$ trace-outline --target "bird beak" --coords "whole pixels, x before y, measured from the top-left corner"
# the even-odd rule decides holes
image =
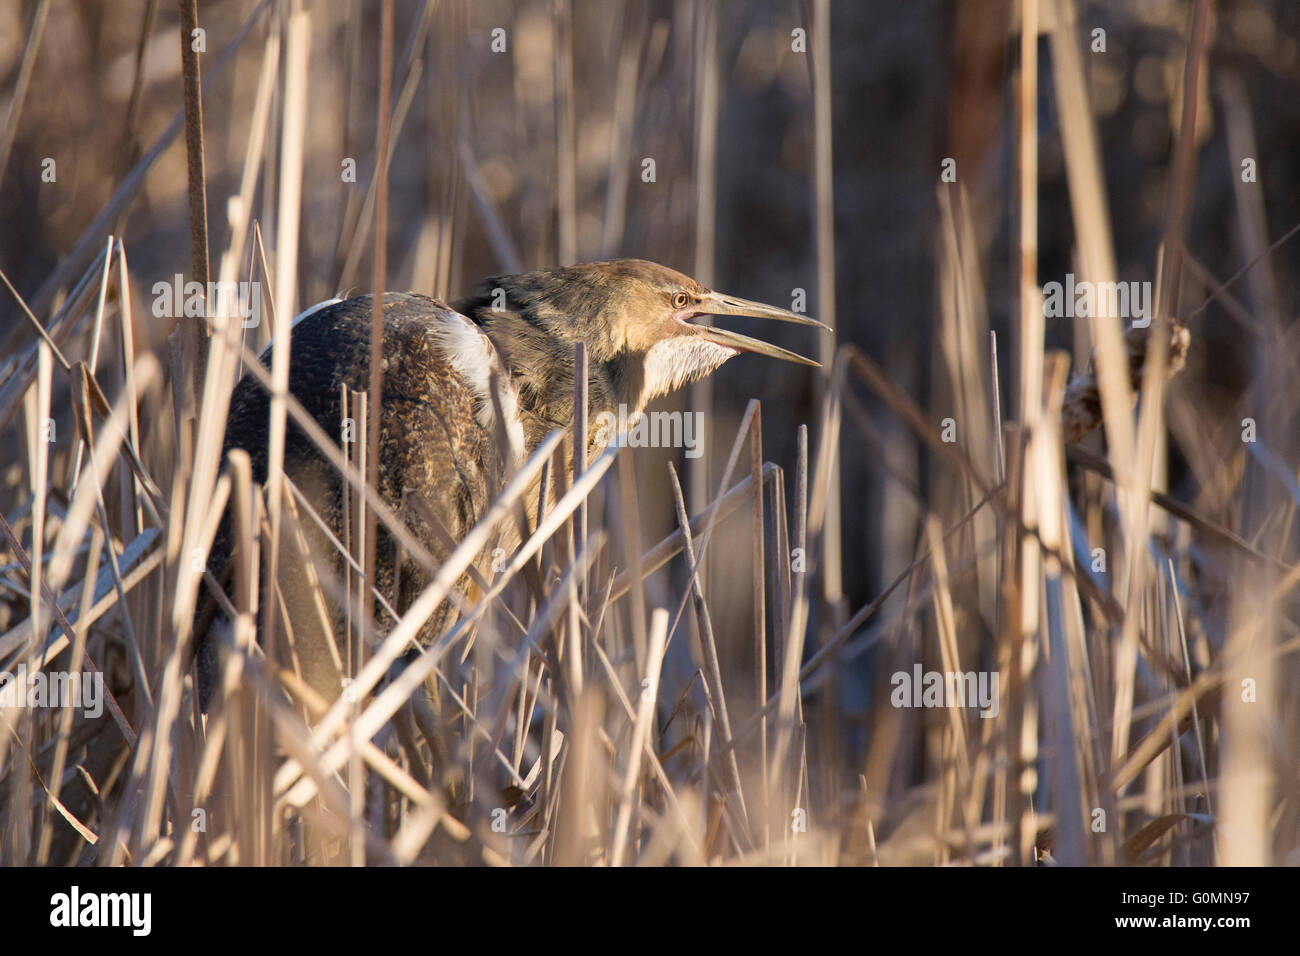
[[[832,331],[829,327],[807,316],[762,303],[742,299],[710,291],[704,298],[697,310],[697,314],[740,316],[770,319],[819,328],[828,332]],[[766,342],[737,333],[709,326],[695,326],[703,338],[720,345],[740,351],[753,353],[808,366],[820,367],[820,363]]]

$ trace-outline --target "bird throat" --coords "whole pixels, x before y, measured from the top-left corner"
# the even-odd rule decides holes
[[[692,331],[671,335],[642,350],[626,349],[626,340],[590,324],[566,323],[565,314],[574,303],[560,303],[507,286],[504,300],[493,298],[495,289],[486,289],[471,298],[451,304],[455,310],[471,318],[491,340],[516,396],[519,419],[523,427],[525,454],[530,454],[554,428],[571,429],[574,416],[574,352],[577,339],[586,341],[589,366],[587,394],[588,456],[599,452],[614,436],[600,423],[612,420],[636,424],[651,401],[708,375],[738,352]]]
[[[588,457],[598,453],[611,441],[638,424],[651,401],[706,376],[739,352],[694,336],[682,336],[658,343],[646,352],[625,353],[605,362],[592,362],[588,370]],[[516,390],[527,452],[531,452],[553,428],[571,429],[574,415],[574,358],[566,343],[557,341],[553,347],[521,349],[518,336],[503,344],[493,336]],[[609,428],[611,422],[619,423],[616,429]]]

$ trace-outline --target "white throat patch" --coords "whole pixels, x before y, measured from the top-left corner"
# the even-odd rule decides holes
[[[738,350],[697,337],[680,336],[660,341],[650,348],[646,355],[644,384],[640,403],[642,407],[652,399],[669,393],[712,372],[730,358],[740,354]]]

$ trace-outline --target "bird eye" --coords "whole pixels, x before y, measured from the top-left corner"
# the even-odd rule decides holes
[[[689,298],[685,292],[679,292],[673,296],[672,304],[677,309],[683,308],[687,305]]]

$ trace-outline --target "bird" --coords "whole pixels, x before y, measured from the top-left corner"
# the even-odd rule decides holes
[[[427,555],[421,564],[381,526],[375,542],[375,587],[390,607],[375,614],[403,613],[430,581],[430,564],[444,560],[490,505],[505,463],[524,461],[552,430],[571,428],[574,417],[575,345],[583,342],[588,358],[588,458],[614,437],[596,421],[635,422],[653,400],[709,375],[733,357],[748,353],[815,368],[819,363],[784,348],[700,321],[708,315],[762,318],[831,330],[808,315],[714,291],[682,273],[644,259],[613,259],[513,275],[489,276],[468,296],[449,302],[412,292],[383,295],[383,368],[377,493],[404,521]],[[350,516],[347,489],[337,470],[291,418],[285,438],[283,473],[312,507],[320,521],[302,519],[279,555],[279,599],[293,631],[292,664],[303,681],[327,701],[338,699],[348,669],[339,647],[348,626],[336,584],[330,606],[323,609],[311,581],[342,580],[346,560],[331,537],[341,542]],[[290,326],[289,390],[326,434],[340,438],[344,390],[364,391],[369,385],[372,296],[326,300],[302,312]],[[262,384],[245,374],[231,394],[222,457],[237,448],[249,453],[255,481],[266,482],[270,400]],[[215,687],[220,614],[210,597],[197,611],[199,695],[205,707]],[[210,549],[209,566],[228,569],[233,544],[229,514],[225,516]],[[455,594],[428,619],[418,638],[428,644],[456,619]],[[460,598],[473,594],[473,575],[467,574],[456,588]],[[508,549],[518,538],[493,542]],[[269,366],[273,344],[260,357]]]

